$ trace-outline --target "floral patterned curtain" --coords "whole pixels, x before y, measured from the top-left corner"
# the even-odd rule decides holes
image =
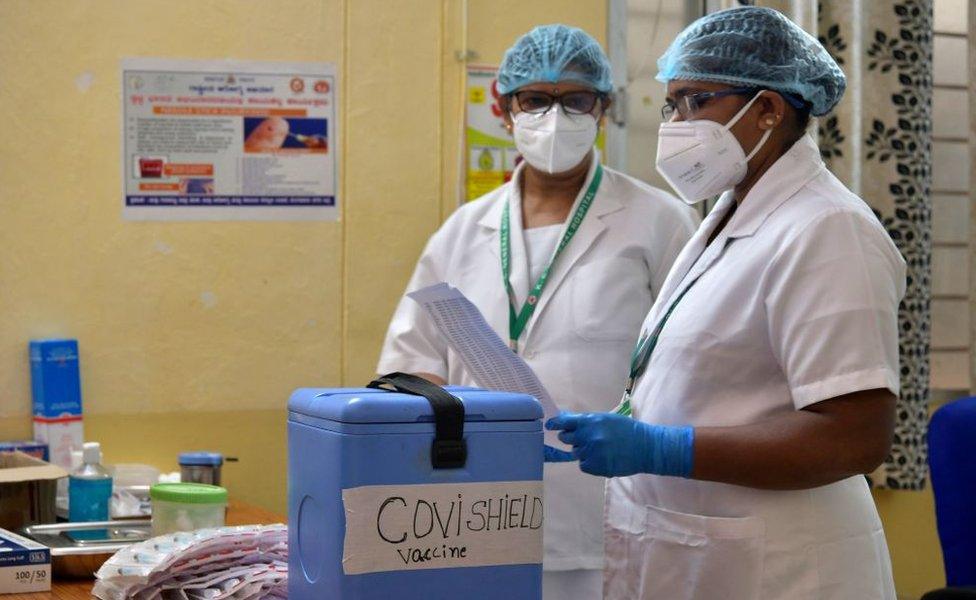
[[[829,167],[845,184],[867,201],[890,234],[908,264],[907,291],[899,310],[901,375],[901,392],[897,407],[897,421],[891,457],[871,476],[872,485],[896,489],[923,489],[927,471],[926,431],[928,419],[929,391],[931,219],[932,0],[820,0],[818,10],[819,39],[846,72],[849,86],[844,99],[834,112],[819,120],[820,150]]]

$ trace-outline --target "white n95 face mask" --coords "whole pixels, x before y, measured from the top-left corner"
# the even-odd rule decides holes
[[[772,133],[772,129],[767,130],[748,156],[730,130],[740,119],[759,96],[759,92],[725,125],[709,120],[697,120],[660,124],[656,164],[657,170],[686,203],[693,204],[735,187],[746,175],[748,162],[760,149]]]
[[[557,103],[547,113],[537,114],[522,112],[512,115],[514,140],[517,148],[524,159],[535,168],[551,174],[565,172],[580,164],[592,147],[596,139],[598,128],[597,119],[592,114],[576,115],[567,115]]]

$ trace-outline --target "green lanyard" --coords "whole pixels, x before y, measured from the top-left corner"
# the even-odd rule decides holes
[[[652,332],[648,334],[642,334],[632,353],[628,383],[620,403],[612,412],[628,416],[631,416],[631,398],[637,379],[641,377],[648,365],[652,354],[658,342],[661,332],[678,304],[704,273],[704,272],[694,278],[676,298]],[[737,204],[733,204],[729,211],[723,218],[723,223],[727,223],[727,220],[731,218],[737,208]]]
[[[631,416],[631,396],[637,380],[645,371],[665,325],[679,303],[698,280],[698,276],[679,294],[652,332],[641,336],[632,352],[628,383],[621,402],[612,412],[627,416]]]
[[[518,352],[518,341],[528,322],[534,312],[550,274],[551,269],[558,257],[574,236],[579,228],[594,199],[602,178],[603,170],[602,165],[598,164],[590,184],[572,217],[564,234],[556,249],[552,258],[534,285],[520,311],[517,314],[514,306],[515,296],[514,290],[510,282],[511,261],[510,240],[511,234],[509,202],[506,200],[503,211],[500,233],[500,246],[502,274],[509,300],[509,330],[510,346],[514,352]]]

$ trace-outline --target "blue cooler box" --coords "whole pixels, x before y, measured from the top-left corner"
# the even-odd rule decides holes
[[[531,600],[541,598],[543,437],[541,405],[531,396],[456,387],[420,389],[410,379],[394,381],[397,391],[369,388],[347,389],[298,389],[289,401],[289,596],[291,600],[428,599],[463,597],[467,600]]]

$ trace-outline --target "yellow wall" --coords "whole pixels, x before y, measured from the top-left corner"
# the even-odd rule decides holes
[[[480,62],[496,63],[516,36],[536,24],[559,20],[584,27],[604,39],[605,2],[473,0],[466,15],[460,0],[87,0],[4,0],[0,7],[0,112],[9,116],[0,144],[0,440],[31,436],[27,340],[40,336],[71,336],[80,339],[87,439],[102,441],[108,462],[143,462],[174,470],[179,450],[210,447],[242,460],[224,469],[233,496],[285,511],[285,402],[294,387],[362,384],[370,378],[388,319],[426,238],[456,205],[463,65],[455,57],[465,40]],[[338,223],[137,223],[121,219],[119,59],[132,56],[336,62],[340,71],[340,186],[343,219]]]
[[[890,551],[897,592],[906,598],[917,598],[926,592],[946,585],[941,551],[936,530],[933,495],[930,488],[917,492],[882,490],[875,490],[874,495],[883,523]]]
[[[107,462],[145,462],[170,470],[179,450],[211,448],[242,460],[225,468],[225,481],[234,496],[282,512],[285,507],[285,401],[293,387],[361,384],[370,378],[387,321],[425,239],[456,205],[463,66],[454,56],[464,45],[476,53],[475,62],[496,63],[515,37],[535,24],[560,21],[579,26],[605,40],[606,12],[604,0],[470,0],[466,16],[461,0],[48,0],[6,0],[0,3],[0,106],[7,127],[0,148],[0,439],[30,437],[27,344],[29,338],[62,335],[80,339],[87,437],[104,443]],[[132,56],[337,62],[340,70],[341,189],[342,219],[339,223],[132,223],[120,218],[119,58]],[[876,495],[888,533],[900,592],[914,595],[940,584],[941,568],[929,493],[882,492]]]

